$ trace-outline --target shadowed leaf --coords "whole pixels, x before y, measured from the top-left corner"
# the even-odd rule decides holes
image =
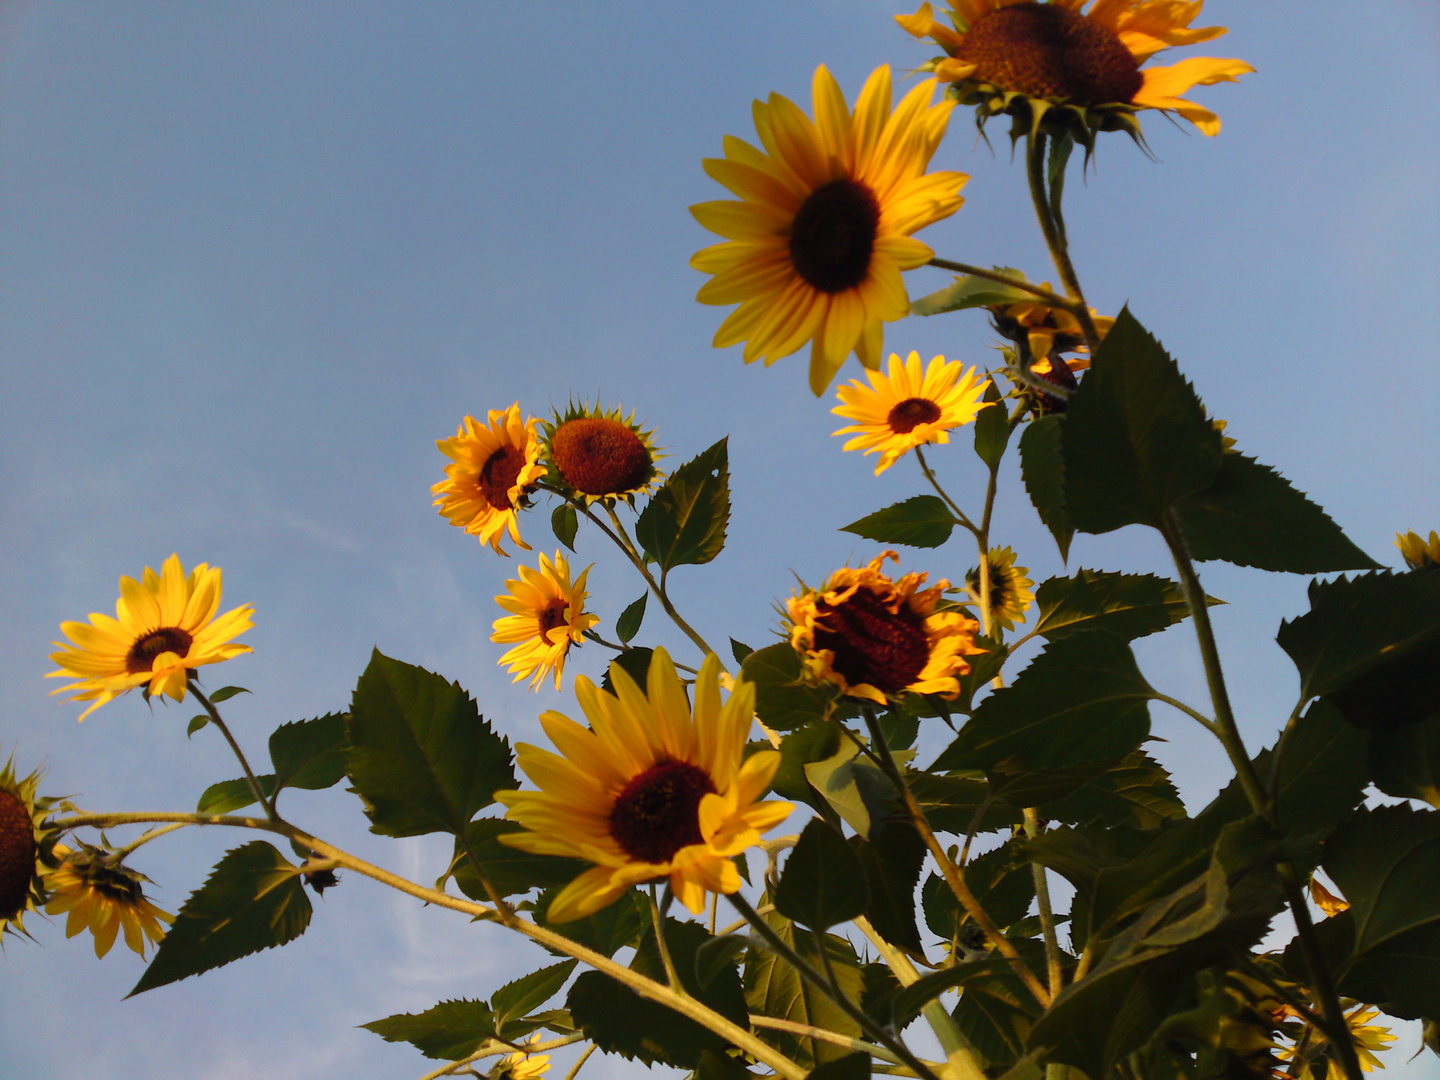
[[[635,537],[642,548],[665,572],[678,565],[709,563],[724,547],[730,507],[728,478],[727,439],[722,439],[695,458],[679,467],[652,497],[635,523]]]
[[[919,495],[889,506],[843,527],[841,531],[852,533],[881,543],[891,543],[923,548],[939,547],[947,541],[955,524],[955,517],[938,497],[930,495]]]

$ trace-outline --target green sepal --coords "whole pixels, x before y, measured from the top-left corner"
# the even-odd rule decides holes
[[[665,571],[679,565],[705,564],[714,559],[724,547],[730,508],[728,474],[727,439],[722,439],[695,458],[677,468],[650,500],[636,521],[635,536],[643,551]]]
[[[940,498],[932,495],[918,495],[887,507],[845,526],[840,530],[882,543],[891,543],[920,548],[934,548],[943,545],[948,539],[956,523],[955,517]]]

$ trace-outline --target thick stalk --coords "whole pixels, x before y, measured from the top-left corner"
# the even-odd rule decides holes
[[[1037,862],[1032,866],[1047,962],[1048,989],[1052,998],[1058,996],[1063,986],[1063,974],[1046,869]],[[1041,832],[1038,816],[1034,808],[1027,808],[1023,810],[1025,834],[1032,840],[1037,839]]]
[[[272,821],[279,820],[272,800],[267,797],[241,749],[221,717],[216,707],[191,678],[189,688],[209,716],[211,721],[220,731],[230,746],[241,766],[248,784],[257,802]]]
[[[1045,156],[1047,137],[1041,132],[1032,132],[1026,139],[1026,154],[1027,174],[1032,200],[1043,235],[1070,300],[1066,307],[1075,315],[1092,355],[1098,346],[1100,339],[1068,251],[1068,245],[1061,222],[1059,205],[1051,206],[1045,176]]]

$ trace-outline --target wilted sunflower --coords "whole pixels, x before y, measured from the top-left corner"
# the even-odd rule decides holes
[[[1440,568],[1440,533],[1431,530],[1428,541],[1412,530],[1403,534],[1397,533],[1395,542],[1409,568],[1414,569],[1433,569]]]
[[[618,408],[603,410],[598,406],[576,405],[572,403],[563,415],[557,412],[546,427],[545,452],[559,487],[591,502],[621,498],[630,499],[649,490],[659,475],[656,465],[658,455],[653,442],[653,432],[644,430]]]
[[[162,694],[183,701],[191,670],[253,651],[249,646],[231,641],[252,626],[253,606],[243,605],[217,617],[222,595],[222,570],[203,563],[195,566],[187,576],[176,553],[164,562],[160,575],[147,566],[140,581],[121,576],[115,618],[98,613],[91,613],[88,623],[64,622],[60,630],[72,643],[52,642],[62,650],[49,656],[60,668],[46,676],[74,678],[80,680],[53,691],[51,695],[79,690],[69,700],[95,702],[78,718],[82,719],[113,698],[137,687],[144,687],[147,697]]]
[[[1089,148],[1097,131],[1124,130],[1139,140],[1141,132],[1134,113],[1147,109],[1178,113],[1207,135],[1218,134],[1221,124],[1215,113],[1179,96],[1195,86],[1235,80],[1255,69],[1242,60],[1190,57],[1168,67],[1140,67],[1163,49],[1200,43],[1224,35],[1225,27],[1190,28],[1204,0],[1098,0],[1082,13],[1089,0],[949,0],[949,27],[936,20],[930,3],[924,3],[914,15],[895,16],[901,26],[916,37],[929,37],[949,55],[927,65],[942,82],[952,83],[961,102],[977,105],[977,120],[1004,112],[1016,117],[1016,135],[1037,126],[1068,132]]]
[[[983,397],[990,381],[979,377],[974,366],[961,377],[963,365],[958,361],[946,362],[943,356],[935,356],[922,373],[920,355],[912,350],[903,364],[897,354],[890,355],[888,376],[880,371],[868,371],[869,388],[856,379],[838,388],[838,396],[843,403],[830,411],[858,423],[836,430],[833,435],[858,433],[843,446],[844,451],[863,448],[866,454],[881,453],[875,471],[878,476],[912,448],[929,443],[948,443],[950,429],[972,422],[985,404]]]
[[[68,913],[66,936],[73,937],[86,928],[93,934],[96,957],[105,957],[123,928],[126,946],[144,957],[147,940],[157,945],[166,933],[163,923],[173,922],[173,917],[145,899],[141,883],[149,879],[124,866],[104,851],[82,843],[77,851],[56,850],[63,858],[59,868],[47,875],[46,883],[51,893],[45,912],[52,915]]]
[[[953,102],[930,105],[936,83],[932,79],[911,89],[892,113],[890,68],[878,67],[864,85],[852,114],[833,76],[821,65],[813,79],[814,121],[778,93],[754,105],[754,120],[765,152],[727,135],[724,159],[706,159],[705,171],[743,200],[706,202],[690,208],[700,224],[727,239],[694,255],[691,267],[716,276],[701,288],[696,299],[708,304],[741,304],[718,329],[713,344],[721,348],[745,341],[744,361],[763,358],[767,365],[811,342],[810,388],[819,397],[852,350],[868,369],[880,366],[884,323],[908,315],[909,303],[901,272],[925,264],[934,253],[910,234],[957,211],[963,201],[958,192],[969,177],[958,172],[924,172],[944,133]]]
[[[1028,568],[1014,565],[1017,554],[1009,547],[992,547],[988,554],[991,611],[994,622],[1006,631],[1013,631],[1016,623],[1025,621],[1025,613],[1035,600],[1034,594],[1030,590],[1033,583],[1027,576]],[[975,604],[981,603],[981,585],[979,568],[974,568],[967,574],[967,593]]]
[[[598,616],[584,612],[588,567],[571,583],[569,564],[558,549],[553,563],[541,553],[539,571],[521,565],[519,569],[520,580],[507,580],[508,595],[495,596],[496,603],[511,614],[494,621],[491,641],[516,645],[500,658],[499,663],[507,666],[517,682],[532,674],[531,689],[535,690],[547,674],[553,670],[556,689],[560,688],[565,657],[571,645],[581,643],[584,632],[598,623]]]
[[[791,645],[801,654],[803,666],[813,681],[835,683],[843,693],[884,704],[905,691],[953,698],[959,691],[958,677],[970,671],[965,656],[985,652],[973,644],[978,623],[957,610],[936,610],[949,581],[942,580],[928,590],[919,591],[927,575],[913,572],[894,582],[881,570],[886,559],[899,561],[895,552],[887,551],[863,568],[840,568],[817,590],[807,589],[787,601]]]
[[[433,503],[451,524],[461,528],[503,555],[501,542],[506,532],[520,548],[530,549],[519,536],[517,510],[528,506],[527,495],[532,486],[545,475],[536,418],[522,420],[518,402],[505,410],[490,410],[485,426],[467,414],[452,438],[437,440],[437,446],[452,462],[445,467],[446,479],[432,486]]]
[[[37,789],[42,776],[38,769],[22,779],[16,775],[12,757],[0,771],[0,933],[13,932],[25,933],[23,918],[26,913],[36,909],[45,902],[44,872],[55,865],[53,854],[55,832],[44,825],[51,799],[37,798]]]
[[[733,894],[742,883],[732,857],[759,842],[761,834],[784,820],[793,808],[788,802],[760,801],[781,761],[777,751],[761,750],[741,760],[753,719],[754,687],[741,680],[722,706],[719,661],[712,655],[705,659],[694,686],[694,709],[666,651],[655,649],[644,691],[616,663],[610,667],[613,695],[580,676],[576,681],[576,696],[591,725],[588,729],[552,710],[539,718],[560,755],[521,742],[516,748],[518,765],[541,790],[496,792],[496,797],[526,831],[502,835],[502,843],[533,853],[576,857],[596,864],[565,887],[551,903],[546,917],[553,922],[572,921],[609,905],[635,884],[667,876],[676,898],[694,913],[702,912],[706,892]]]

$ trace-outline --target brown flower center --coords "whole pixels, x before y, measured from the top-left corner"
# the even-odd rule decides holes
[[[183,658],[187,656],[193,640],[189,632],[177,627],[167,627],[151,631],[136,639],[126,654],[125,662],[127,672],[131,674],[151,671],[156,657],[166,652],[172,652]]]
[[[1035,98],[1062,99],[1081,106],[1130,102],[1144,83],[1136,60],[1114,32],[1078,12],[1052,3],[1019,3],[995,10],[976,21],[964,36],[956,56],[977,66],[974,77]]]
[[[21,913],[25,907],[35,869],[36,847],[31,816],[23,802],[11,792],[0,790],[0,919],[10,919]]]
[[[1057,351],[1052,351],[1050,358],[1050,371],[1039,375],[1040,379],[1073,392],[1078,386],[1078,381],[1066,362],[1061,358]],[[1067,410],[1067,400],[1041,392],[1038,396],[1040,407],[1048,414],[1064,414]]]
[[[935,402],[926,398],[913,397],[901,401],[891,409],[887,417],[887,423],[894,434],[908,434],[916,427],[922,424],[936,422],[941,416],[941,410]]]
[[[579,492],[594,496],[618,495],[640,487],[650,478],[653,462],[650,451],[632,428],[621,421],[604,417],[582,417],[560,423],[552,438],[551,449],[555,463],[565,481]]]
[[[610,833],[625,853],[641,862],[668,863],[682,847],[703,842],[698,819],[698,806],[705,795],[716,791],[713,781],[705,771],[689,763],[671,760],[656,765],[634,777],[625,787],[616,800],[610,816]]]
[[[820,292],[835,294],[855,287],[866,280],[878,231],[880,209],[873,193],[868,186],[856,180],[845,178],[832,181],[814,190],[801,206],[792,223],[789,247],[792,263],[800,277]]]
[[[566,624],[566,614],[569,609],[569,604],[564,598],[556,598],[548,603],[546,607],[539,611],[538,615],[539,637],[548,640],[547,636],[549,631]]]
[[[832,650],[834,654],[833,668],[851,685],[869,684],[888,696],[897,694],[916,681],[929,660],[930,649],[922,618],[902,602],[897,612],[892,612],[881,597],[867,587],[861,587],[847,600],[835,607],[820,603],[814,634],[815,648]]]
[[[506,446],[494,451],[483,465],[477,480],[480,491],[488,504],[495,510],[508,510],[514,508],[509,494],[526,462],[524,453],[516,447]]]

